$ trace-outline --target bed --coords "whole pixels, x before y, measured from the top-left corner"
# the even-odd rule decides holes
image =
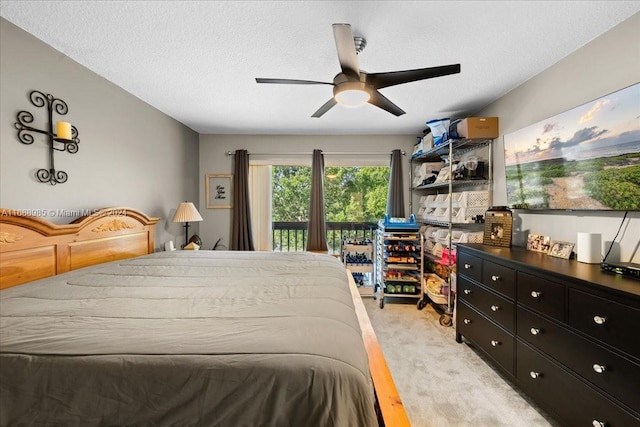
[[[298,426],[389,426],[409,424],[352,279],[337,259],[322,254],[207,251],[153,252],[155,219],[131,209],[109,208],[64,226],[4,209],[0,218],[0,295],[0,425],[61,425]]]

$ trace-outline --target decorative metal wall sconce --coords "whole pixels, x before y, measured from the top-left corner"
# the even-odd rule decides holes
[[[34,121],[33,115],[27,111],[20,111],[17,115],[17,121],[14,125],[18,131],[18,138],[20,142],[27,145],[31,145],[34,141],[34,137],[28,132],[34,132],[46,135],[48,140],[50,157],[50,165],[49,169],[39,169],[36,173],[37,179],[41,182],[54,185],[68,181],[68,174],[64,171],[55,169],[54,162],[54,151],[66,151],[73,155],[78,152],[79,141],[77,128],[66,122],[57,122],[56,127],[56,134],[53,130],[53,111],[60,115],[66,115],[68,111],[68,106],[63,100],[56,98],[50,94],[46,94],[36,90],[30,93],[29,98],[32,104],[37,107],[47,107],[48,116],[47,129],[45,130],[35,128],[29,125]]]

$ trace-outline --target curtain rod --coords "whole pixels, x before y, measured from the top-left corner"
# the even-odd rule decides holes
[[[323,150],[322,154],[325,155],[390,155],[392,152],[324,152]],[[281,153],[247,153],[250,155],[268,155],[272,156],[281,155],[311,155],[311,152],[285,152]],[[227,151],[225,156],[230,156],[235,155],[235,152]],[[401,151],[403,156],[406,154],[405,151]]]

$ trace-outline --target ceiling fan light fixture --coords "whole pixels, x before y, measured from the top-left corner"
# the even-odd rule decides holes
[[[364,82],[356,81],[347,81],[334,87],[334,97],[337,102],[345,107],[354,108],[362,105],[368,102],[371,96],[371,92]]]
[[[338,93],[335,97],[336,101],[340,104],[346,107],[353,108],[360,106],[364,104],[370,99],[370,95],[366,92],[361,90],[346,90]]]

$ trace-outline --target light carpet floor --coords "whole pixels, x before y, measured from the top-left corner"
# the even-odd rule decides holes
[[[384,308],[380,309],[377,301],[370,298],[363,298],[364,303],[411,423],[413,427],[455,427],[478,426],[507,427],[559,427],[533,405],[504,378],[488,365],[483,358],[467,343],[459,344],[455,342],[455,327],[444,327],[439,324],[439,315],[430,303],[422,311],[416,308],[416,300],[403,300],[396,298],[386,298]]]

